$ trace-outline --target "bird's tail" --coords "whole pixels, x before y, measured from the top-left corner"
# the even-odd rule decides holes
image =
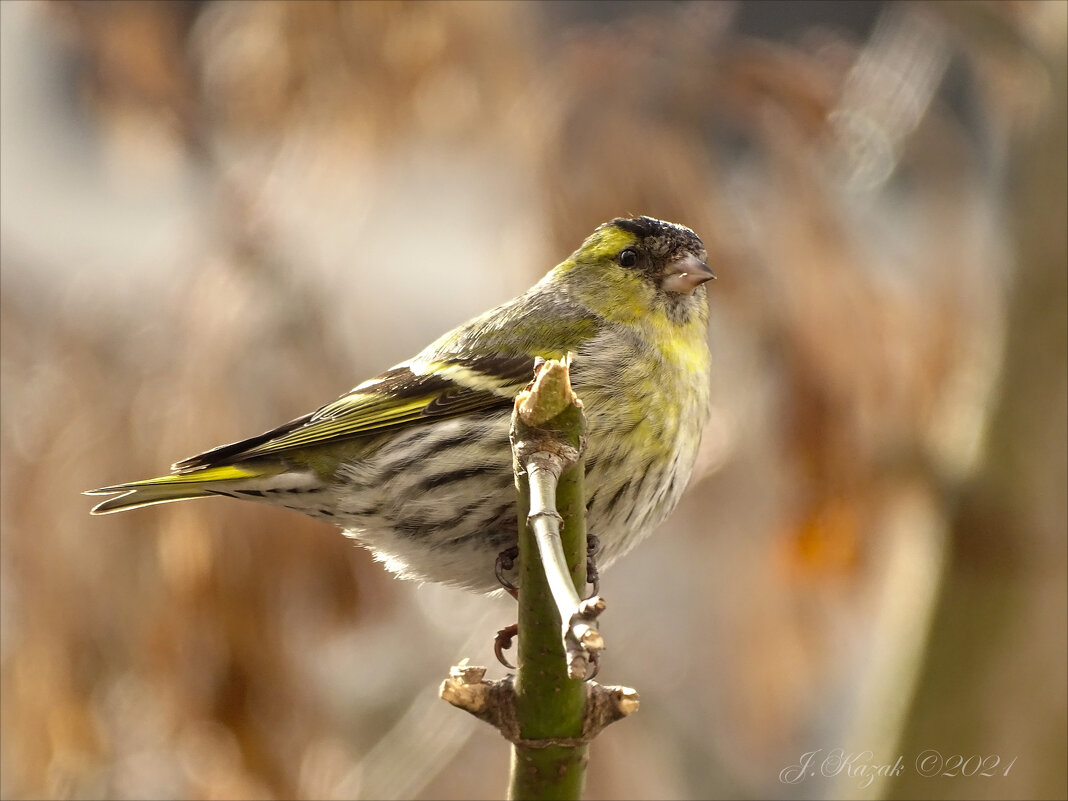
[[[262,478],[263,473],[233,466],[219,466],[182,474],[169,475],[86,491],[85,495],[111,495],[115,496],[96,505],[90,512],[95,515],[104,514],[156,504],[215,495],[226,487],[238,486],[250,479]]]

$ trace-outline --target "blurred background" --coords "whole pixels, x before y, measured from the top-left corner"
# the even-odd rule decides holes
[[[717,3],[7,2],[0,3],[2,457],[0,567],[0,793],[6,798],[495,798],[505,792],[509,747],[494,731],[436,698],[436,686],[460,657],[491,666],[493,633],[514,620],[513,602],[396,581],[335,529],[292,513],[219,499],[90,519],[83,489],[158,474],[177,459],[263,430],[317,407],[469,317],[526,289],[604,219],[639,212],[688,224],[704,238],[719,280],[710,286],[713,410],[688,496],[662,530],[604,576],[606,654],[599,680],[638,688],[641,712],[606,731],[591,748],[589,798],[1043,798],[1068,796],[1068,370],[1066,258],[1066,3],[732,2]],[[872,766],[903,760],[903,769],[866,787],[861,777],[783,774],[813,750],[818,767],[837,748]],[[932,748],[956,776],[919,776],[916,758]]]

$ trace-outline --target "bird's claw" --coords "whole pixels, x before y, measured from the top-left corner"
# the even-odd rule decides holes
[[[592,589],[587,599],[592,598],[599,595],[599,572],[596,563],[596,556],[600,546],[599,539],[593,535],[587,536],[587,563],[586,567],[587,583],[592,585]]]
[[[598,675],[600,668],[599,652],[593,650],[589,655],[589,663],[592,670],[585,678],[584,681],[591,681]]]
[[[518,587],[505,577],[505,572],[512,570],[519,555],[519,550],[518,546],[512,546],[498,553],[495,565],[495,574],[498,581],[501,585],[514,599],[518,600]]]
[[[505,657],[503,651],[511,648],[513,640],[518,632],[518,624],[511,624],[503,629],[499,630],[496,636],[494,644],[494,652],[499,662],[506,667],[513,670],[516,669]]]

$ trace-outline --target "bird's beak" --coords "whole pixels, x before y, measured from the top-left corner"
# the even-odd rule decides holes
[[[675,260],[668,264],[661,286],[664,290],[679,293],[691,294],[696,287],[716,277],[709,266],[691,254]]]

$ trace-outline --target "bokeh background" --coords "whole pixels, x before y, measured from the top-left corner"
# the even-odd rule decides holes
[[[496,733],[436,698],[436,686],[460,657],[492,666],[492,634],[514,618],[509,602],[396,581],[335,529],[288,512],[218,499],[90,519],[83,489],[160,473],[175,459],[258,432],[311,409],[405,357],[451,326],[525,289],[604,219],[639,212],[689,224],[704,238],[719,280],[710,286],[714,406],[689,494],[663,529],[604,577],[606,655],[600,680],[638,688],[641,712],[606,731],[591,748],[589,798],[1068,797],[1068,470],[1065,3],[736,2],[732,3],[10,2],[0,3],[2,250],[2,491],[0,555],[0,793],[6,798],[496,798],[504,792],[509,747]],[[903,758],[904,770],[869,785],[844,773],[783,784],[782,771],[819,748],[818,764],[837,747],[873,766]],[[920,777],[914,761],[924,751],[1001,761],[991,775]]]

